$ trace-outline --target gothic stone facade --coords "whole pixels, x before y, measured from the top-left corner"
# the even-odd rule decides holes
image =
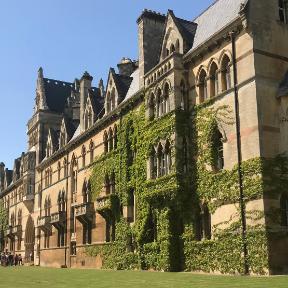
[[[140,268],[166,270],[199,270],[211,272],[242,273],[245,266],[250,273],[284,273],[288,271],[288,206],[285,158],[288,145],[287,129],[288,91],[288,6],[287,0],[218,0],[193,21],[178,19],[170,9],[166,16],[146,9],[137,20],[138,32],[139,59],[135,62],[125,57],[118,66],[118,74],[111,67],[106,86],[101,79],[95,88],[88,72],[71,83],[45,78],[41,67],[38,74],[34,114],[28,122],[28,151],[15,160],[14,170],[8,170],[1,162],[0,169],[0,186],[3,215],[7,212],[7,225],[2,226],[1,242],[2,248],[22,254],[27,262],[33,261],[35,265],[59,267],[100,267],[117,268]],[[151,140],[148,146],[129,143],[134,139]],[[265,167],[271,168],[278,157],[283,165],[267,173]],[[141,153],[146,157],[141,169],[137,163]],[[107,168],[107,159],[113,159],[115,168]],[[138,128],[133,118],[143,116]],[[123,226],[130,233],[118,236]],[[244,181],[242,192],[240,196],[239,179]],[[127,123],[127,116],[132,122],[133,130]],[[243,162],[239,175],[235,172]],[[122,157],[129,159],[120,165]]]

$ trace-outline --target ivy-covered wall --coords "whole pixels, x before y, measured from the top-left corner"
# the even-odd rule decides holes
[[[106,154],[95,160],[91,181],[94,201],[101,197],[106,174],[115,173],[116,186],[115,193],[97,210],[103,217],[116,222],[116,235],[114,243],[93,246],[86,249],[87,255],[95,256],[100,254],[103,262],[103,268],[120,269],[149,269],[165,271],[219,271],[223,273],[243,273],[243,244],[241,234],[240,216],[229,223],[225,223],[225,229],[212,226],[213,236],[211,240],[196,241],[195,231],[196,227],[196,212],[199,204],[206,203],[212,214],[220,207],[228,203],[239,204],[239,192],[237,168],[216,171],[212,169],[217,157],[217,151],[214,146],[218,124],[233,125],[230,109],[224,106],[216,109],[197,105],[191,113],[181,111],[171,112],[161,118],[150,121],[145,118],[145,108],[143,105],[119,118],[118,144],[117,149]],[[269,186],[277,190],[279,185],[286,185],[287,179],[279,171],[277,164],[284,160],[267,160],[256,158],[242,163],[245,203],[257,199],[261,199]],[[268,272],[267,230],[263,225],[248,225],[247,237],[248,263],[252,273],[263,274]],[[169,139],[173,147],[172,154],[173,162],[172,169],[169,174],[158,179],[147,179],[147,163],[152,146],[165,139]],[[130,190],[134,191],[136,202],[136,221],[131,226],[122,215],[122,208],[131,204]],[[184,163],[183,148],[180,143],[183,136],[188,137],[188,169],[183,168]],[[265,215],[264,211],[247,211],[247,217],[259,220],[264,219]],[[278,181],[272,185],[266,181],[271,181],[272,177],[266,180],[264,176],[273,172]]]

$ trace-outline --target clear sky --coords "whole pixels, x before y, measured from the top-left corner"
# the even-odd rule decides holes
[[[33,112],[35,94],[37,71],[41,65],[44,70],[44,77],[71,82],[76,78],[80,78],[86,69],[94,78],[94,85],[97,85],[100,78],[106,79],[109,67],[115,67],[123,56],[136,60],[138,56],[137,37],[137,27],[136,20],[144,8],[166,13],[168,9],[172,9],[177,17],[192,20],[211,4],[213,0],[122,0],[103,1],[93,0],[48,0],[44,1],[36,0],[0,0],[0,124],[0,162],[4,162],[9,169],[13,169],[13,161],[27,148],[26,125]]]

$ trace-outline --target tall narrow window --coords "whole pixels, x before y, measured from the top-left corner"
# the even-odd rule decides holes
[[[89,146],[90,154],[90,164],[93,163],[94,159],[94,150],[95,146],[94,148],[94,143],[91,139]]]
[[[219,130],[217,129],[215,137],[215,143],[214,141],[216,156],[215,154],[216,158],[214,161],[215,161],[215,166],[216,170],[222,170],[224,167],[224,150],[223,141],[223,137]]]
[[[182,80],[180,84],[180,98],[181,96],[180,103],[180,107],[182,110],[186,110],[186,99],[187,101],[186,96],[186,90],[184,81]]]
[[[162,145],[161,146],[161,142],[158,147],[157,155],[158,157],[158,173],[159,177],[161,177],[165,175],[166,165],[165,161],[165,157]]]
[[[156,152],[153,146],[151,150],[150,161],[150,166],[151,178],[153,179],[157,178],[157,157]]]
[[[108,136],[106,131],[104,131],[103,139],[104,149],[104,154],[108,153]]]
[[[110,180],[110,188],[111,186],[110,190],[112,191],[109,191],[113,194],[114,194],[116,190],[115,178],[115,174],[116,173],[112,172]]]
[[[210,80],[211,78],[210,87],[210,93],[211,97],[218,95],[219,91],[218,73],[218,68],[215,62],[213,62],[210,69]]]
[[[162,100],[163,100],[162,93],[160,89],[158,89],[157,94],[157,117],[161,117],[163,113],[163,109]]]
[[[111,110],[114,110],[116,107],[116,97],[115,88],[113,88],[111,94]]]
[[[286,0],[280,0],[278,1],[279,5],[279,17],[281,22],[288,24],[288,1]]]
[[[132,188],[129,192],[128,199],[128,211],[127,220],[129,223],[133,223],[135,220],[135,196],[134,191]]]
[[[164,88],[164,92],[163,99],[164,100],[163,105],[163,114],[165,114],[169,112],[170,110],[169,95],[170,87],[169,89],[169,85],[170,84],[166,83]]]
[[[200,71],[199,82],[199,92],[200,102],[206,101],[208,98],[207,80],[207,75],[204,69],[202,69],[201,73]]]
[[[108,149],[110,153],[113,149],[113,133],[111,128],[109,128],[108,137]]]
[[[86,165],[86,149],[84,145],[83,144],[81,153],[82,155],[82,167],[83,169]]]
[[[118,137],[117,130],[117,126],[115,123],[113,131],[114,139],[114,149],[117,149],[118,143]]]
[[[229,57],[226,55],[223,57],[221,71],[222,69],[222,90],[224,91],[230,89],[232,87],[231,78],[231,65]]]
[[[74,154],[71,163],[71,183],[72,201],[73,203],[77,202],[77,181],[78,171],[77,162],[74,156]]]
[[[152,120],[155,118],[155,97],[153,93],[152,93],[149,99],[148,105],[149,113],[149,119]]]
[[[109,113],[111,110],[111,94],[109,91],[107,94],[106,105],[107,109],[107,113]]]
[[[280,203],[281,219],[281,226],[286,226],[287,228],[288,224],[288,199],[287,195],[283,194],[280,199]]]
[[[167,141],[165,147],[165,153],[164,157],[165,157],[164,163],[165,161],[164,174],[166,175],[170,173],[172,164],[171,154],[171,150],[170,143],[171,142]]]
[[[212,239],[211,238],[211,216],[207,205],[205,203],[203,206],[202,218],[203,216],[203,226],[204,238],[208,240]]]
[[[64,177],[67,177],[68,175],[68,163],[66,158],[65,157],[63,162],[64,172]]]

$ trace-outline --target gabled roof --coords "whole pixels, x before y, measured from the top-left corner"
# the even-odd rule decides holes
[[[49,134],[47,135],[50,135],[53,147],[53,152],[54,152],[58,149],[59,145],[59,132],[54,130],[53,128],[49,128]]]
[[[279,97],[288,96],[288,70],[285,75],[284,76],[284,77],[279,86],[277,97]]]
[[[104,106],[104,100],[102,96],[101,97],[101,92],[99,88],[90,88],[88,92],[88,98],[91,103],[92,108],[94,113],[96,116],[100,113]]]
[[[110,68],[109,75],[111,75],[114,81],[119,97],[122,101],[124,99],[128,91],[133,79],[131,76],[128,76],[117,74],[113,68]],[[110,76],[109,78],[108,76],[108,81],[109,81]],[[108,82],[107,83],[107,87],[108,88]],[[106,90],[107,91],[108,89],[107,89]]]
[[[192,47],[196,31],[197,27],[197,24],[191,21],[189,21],[179,18],[175,16],[173,11],[172,10],[168,10],[168,14],[170,14],[176,26],[183,38],[189,46],[190,47]]]
[[[79,121],[77,121],[78,123],[75,122],[68,118],[69,117],[64,116],[62,121],[62,125],[64,124],[66,132],[68,137],[68,141],[72,138],[75,131],[79,123]]]
[[[198,25],[196,32],[193,45],[188,54],[194,50],[224,28],[237,19],[242,8],[247,4],[248,0],[218,0],[209,7],[199,16],[192,21]]]
[[[44,79],[44,86],[47,105],[49,109],[50,110],[54,112],[61,113],[63,113],[64,109],[67,99],[71,94],[71,92],[74,88],[73,83],[66,82],[45,78]]]

